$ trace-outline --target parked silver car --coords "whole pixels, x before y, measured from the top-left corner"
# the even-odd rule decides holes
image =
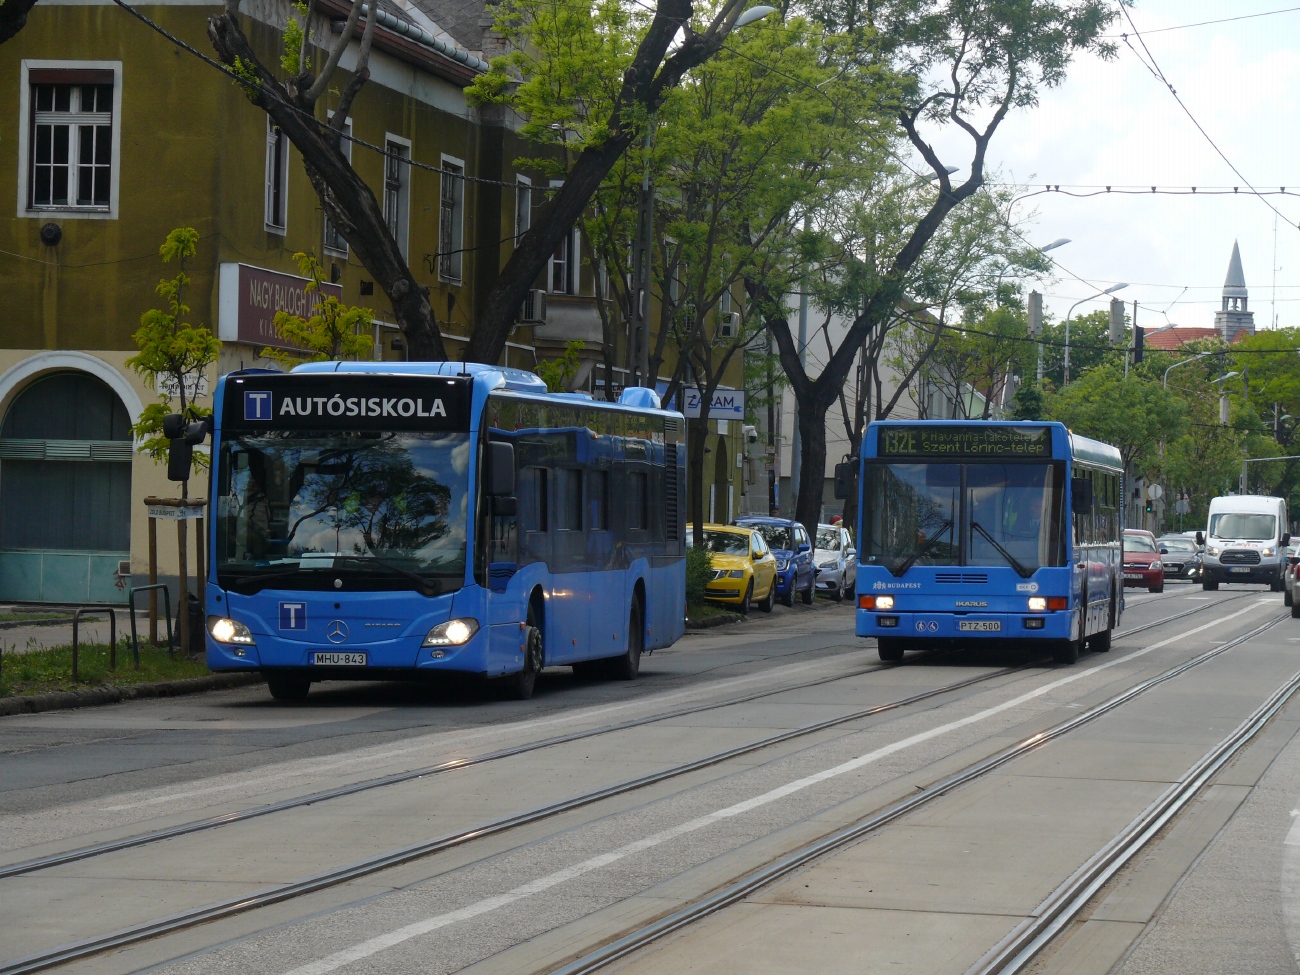
[[[814,563],[816,571],[816,590],[839,602],[846,596],[852,598],[856,581],[857,553],[849,532],[840,525],[818,524],[814,552]]]

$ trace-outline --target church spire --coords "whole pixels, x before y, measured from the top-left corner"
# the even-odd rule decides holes
[[[1238,242],[1234,241],[1230,262],[1222,291],[1221,309],[1215,314],[1215,328],[1223,339],[1230,342],[1242,331],[1254,335],[1253,313],[1248,310],[1248,292],[1246,287]]]

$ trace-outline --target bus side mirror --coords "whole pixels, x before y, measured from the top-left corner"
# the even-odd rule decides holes
[[[841,500],[848,499],[852,492],[852,486],[854,474],[854,463],[850,461],[837,464],[834,469],[834,495],[836,499]]]
[[[494,498],[502,498],[515,495],[515,453],[513,444],[495,441],[490,441],[487,445],[487,455],[484,467],[487,493]],[[498,505],[497,512],[501,513]]]
[[[185,436],[170,439],[168,451],[168,480],[176,482],[185,482],[191,477],[193,446]]]
[[[1203,546],[1206,544],[1204,535],[1202,532],[1198,531],[1195,536],[1195,541],[1198,546]]]
[[[1092,513],[1093,501],[1093,487],[1091,479],[1075,477],[1072,481],[1071,488],[1071,509],[1074,514],[1084,515]]]

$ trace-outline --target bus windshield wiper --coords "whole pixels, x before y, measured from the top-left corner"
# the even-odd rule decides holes
[[[337,555],[333,557],[336,562],[342,561],[365,564],[372,564],[386,569],[420,584],[422,593],[427,596],[437,595],[441,587],[429,578],[392,562],[373,556],[347,555]]]
[[[1027,568],[1013,556],[981,525],[972,519],[970,523],[972,529],[976,531],[995,548],[998,553],[1002,555],[1021,578],[1029,578],[1034,572]]]
[[[935,546],[944,535],[949,533],[953,527],[953,519],[946,520],[938,533],[937,533],[918,549],[902,564],[890,570],[895,577],[900,577]]]

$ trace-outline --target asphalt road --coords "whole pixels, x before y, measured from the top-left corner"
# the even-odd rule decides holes
[[[329,972],[547,972],[910,796],[926,795],[918,808],[615,963],[636,972],[965,972],[1300,668],[1300,626],[1289,618],[956,789],[929,789],[949,776],[1283,615],[1280,596],[1257,588],[1169,586],[1163,595],[1131,594],[1121,632],[1156,623],[1067,669],[992,643],[881,667],[869,642],[855,640],[848,606],[789,613],[690,638],[645,660],[636,684],[576,681],[565,671],[544,674],[533,702],[499,702],[465,687],[326,685],[301,706],[273,703],[261,688],[0,720],[0,866],[225,814],[231,823],[0,879],[0,960],[13,958],[228,900],[243,903],[276,885],[357,865],[425,839],[458,836],[445,850],[322,882],[318,889],[71,962],[66,971],[324,975]],[[1025,969],[1044,972],[1295,972],[1300,920],[1300,705],[1291,700],[1078,914]],[[557,812],[543,808],[597,790],[605,793]],[[290,807],[243,820],[239,813],[278,801]],[[460,761],[470,763],[410,778],[405,773]],[[321,790],[349,788],[351,793],[301,802]]]

